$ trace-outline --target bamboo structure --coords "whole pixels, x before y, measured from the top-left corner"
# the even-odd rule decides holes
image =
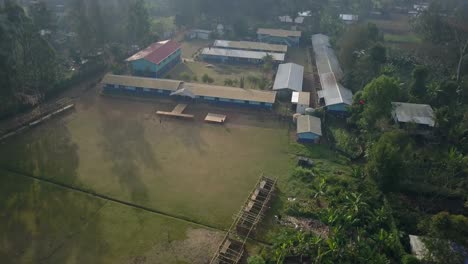
[[[219,246],[217,251],[210,263],[213,264],[236,264],[240,262],[245,252],[245,244],[250,237],[254,235],[257,226],[263,218],[274,193],[277,180],[265,177],[262,175],[257,182],[254,189],[250,193],[247,199],[244,203],[240,211],[235,215],[235,219]]]

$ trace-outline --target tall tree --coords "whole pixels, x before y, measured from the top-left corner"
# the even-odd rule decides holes
[[[129,5],[128,16],[128,22],[127,26],[128,40],[131,43],[141,43],[147,36],[150,30],[150,25],[148,12],[145,6],[144,0],[132,0]]]

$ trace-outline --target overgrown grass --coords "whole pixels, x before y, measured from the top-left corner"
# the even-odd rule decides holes
[[[395,34],[385,33],[384,36],[384,40],[387,42],[406,43],[414,43],[416,44],[421,43],[421,40],[417,35],[413,34]]]
[[[240,78],[245,78],[244,88],[258,89],[258,86],[248,81],[248,76],[253,76],[260,79],[263,75],[260,68],[247,65],[236,66],[225,64],[209,64],[202,62],[186,62],[178,65],[167,75],[174,79],[183,79],[184,75],[189,75],[193,82],[202,82],[202,77],[205,73],[214,80],[212,84],[219,85],[225,85],[225,80],[232,80],[238,82],[235,86],[239,87]],[[196,76],[196,80],[192,80],[194,76]]]

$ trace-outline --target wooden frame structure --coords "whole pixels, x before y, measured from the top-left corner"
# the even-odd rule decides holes
[[[169,116],[176,117],[180,117],[189,119],[193,119],[195,115],[183,114],[183,112],[187,106],[187,104],[178,104],[171,112],[161,111],[157,111],[156,114],[159,115]]]
[[[244,255],[245,249],[245,244],[252,234],[253,235],[257,226],[263,218],[269,206],[268,206],[274,193],[277,180],[265,177],[262,175],[257,182],[254,189],[250,193],[247,199],[244,203],[239,213],[235,215],[235,219],[218,248],[216,253],[210,263],[213,264],[235,264],[239,263]]]

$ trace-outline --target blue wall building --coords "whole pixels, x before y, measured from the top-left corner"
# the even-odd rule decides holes
[[[181,61],[181,48],[180,44],[175,41],[171,40],[168,40],[154,43],[145,49],[135,54],[126,60],[131,65],[132,73],[137,76],[141,76],[157,78],[163,77],[165,75],[175,66]]]

